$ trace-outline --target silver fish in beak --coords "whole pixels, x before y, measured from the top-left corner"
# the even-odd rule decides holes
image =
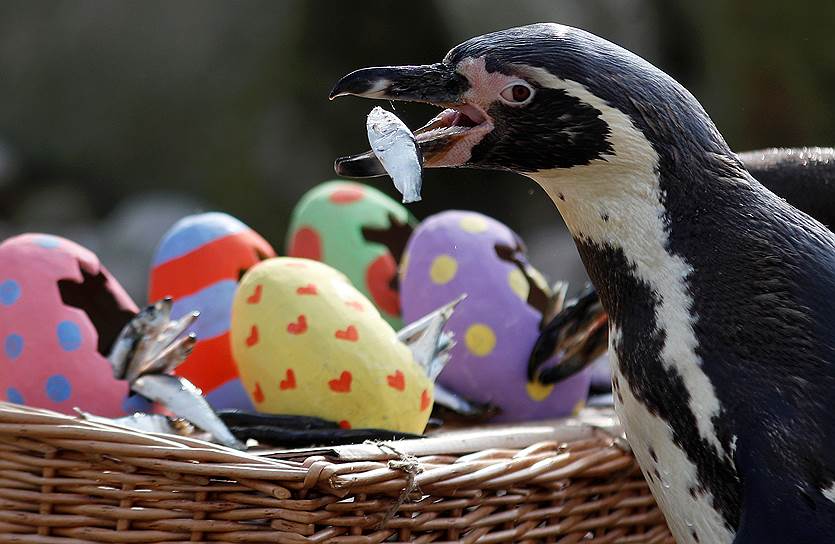
[[[392,179],[395,186],[402,195],[402,203],[409,203],[421,200],[422,156],[415,137],[406,125],[394,114],[379,107],[374,107],[368,115],[366,124],[368,140],[374,154]]]

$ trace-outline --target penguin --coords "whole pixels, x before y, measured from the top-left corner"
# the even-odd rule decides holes
[[[742,152],[738,156],[752,176],[777,195],[785,199],[790,204],[812,216],[832,230],[835,225],[835,148],[774,148]],[[589,289],[543,326],[541,333],[535,344],[528,362],[528,379],[538,381],[544,385],[550,385],[566,379],[596,361],[608,346],[608,332],[605,314],[596,291]],[[562,355],[555,365],[545,366],[549,361],[553,361],[555,353]],[[596,393],[610,393],[611,381],[605,387]]]
[[[616,410],[635,455],[678,543],[820,543],[835,536],[835,327],[835,236],[824,225],[781,199],[755,179],[731,149],[697,99],[671,77],[637,55],[586,31],[558,24],[542,23],[480,35],[453,48],[442,61],[430,65],[375,67],[355,71],[338,81],[330,96],[354,95],[376,99],[425,102],[443,108],[441,113],[415,133],[426,168],[459,167],[513,171],[536,181],[551,198],[566,224],[609,319],[609,356],[612,363]],[[381,175],[382,168],[371,153],[336,160],[338,174],[357,177]]]

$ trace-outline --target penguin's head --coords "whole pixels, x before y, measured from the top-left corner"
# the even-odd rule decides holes
[[[596,166],[654,163],[658,149],[668,146],[688,155],[693,145],[713,153],[731,153],[706,114],[689,92],[667,75],[633,53],[585,31],[557,24],[542,23],[496,32],[473,38],[452,49],[440,63],[418,66],[399,66],[364,68],[347,75],[336,84],[330,96],[353,95],[377,99],[421,102],[443,107],[443,111],[415,133],[423,155],[425,168],[462,167],[507,170],[534,177],[563,175],[589,165]],[[385,173],[371,152],[336,160],[337,173],[351,177],[372,177]],[[688,134],[683,147],[681,134]]]

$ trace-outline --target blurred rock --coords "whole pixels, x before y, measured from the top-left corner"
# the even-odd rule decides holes
[[[40,230],[61,234],[59,231],[71,224],[89,222],[93,221],[93,216],[88,196],[84,188],[75,183],[69,182],[54,182],[28,194],[14,214],[13,220],[27,230]]]
[[[147,303],[147,284],[153,252],[164,234],[176,221],[187,215],[208,210],[205,205],[196,199],[180,194],[158,192],[129,198],[123,201],[106,220],[98,226],[99,244],[97,252],[101,260],[121,283],[139,305]]]

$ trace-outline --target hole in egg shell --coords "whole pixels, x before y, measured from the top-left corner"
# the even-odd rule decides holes
[[[82,283],[69,279],[58,280],[57,285],[61,299],[65,305],[81,310],[85,313],[97,332],[98,337],[97,350],[103,357],[108,355],[117,336],[125,325],[135,316],[135,312],[120,305],[111,288],[107,276],[101,271],[95,274],[88,272],[79,262],[79,268],[82,278]]]
[[[532,276],[530,272],[531,268],[524,257],[525,253],[525,248],[523,244],[517,240],[517,245],[513,247],[503,244],[496,244],[494,247],[498,258],[504,261],[515,265],[524,277],[528,285],[528,292],[526,303],[538,312],[541,316],[541,320],[544,320],[549,307],[550,295],[539,284]]]
[[[362,235],[365,240],[372,243],[378,243],[386,247],[396,263],[400,262],[408,241],[414,229],[407,221],[401,222],[393,213],[388,213],[389,226],[386,228],[380,228],[368,226],[363,226],[361,229]],[[390,280],[389,285],[390,289],[395,292],[399,292],[399,276],[395,273]]]
[[[259,262],[266,260],[272,257],[262,252],[257,249],[253,249],[256,257],[256,261]],[[251,266],[247,268],[243,268],[239,269],[237,281],[239,284],[243,277],[248,271],[251,267]]]

